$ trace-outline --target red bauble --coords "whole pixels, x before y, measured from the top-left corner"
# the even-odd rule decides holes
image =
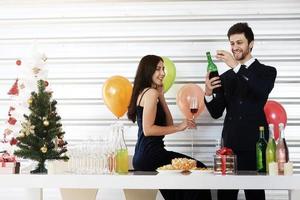
[[[10,125],[15,125],[15,124],[17,120],[13,117],[9,117],[8,122]]]
[[[16,63],[16,65],[20,66],[22,64],[21,60],[17,60]]]
[[[16,145],[18,141],[16,138],[12,138],[10,141],[10,145]]]
[[[58,139],[58,147],[63,147],[66,143],[63,139]]]
[[[48,81],[44,81],[45,83],[46,88],[49,84]]]

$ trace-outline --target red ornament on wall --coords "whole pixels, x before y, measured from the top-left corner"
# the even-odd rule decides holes
[[[15,124],[17,120],[13,117],[9,117],[8,122],[10,125],[15,125]]]
[[[21,60],[17,60],[16,63],[16,65],[20,66],[22,64]]]
[[[18,84],[18,80],[17,78],[15,82],[9,91],[8,94],[10,95],[14,95],[18,96],[19,94]]]

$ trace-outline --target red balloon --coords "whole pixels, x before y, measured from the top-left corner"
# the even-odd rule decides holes
[[[273,100],[268,100],[266,104],[265,105],[264,110],[267,120],[268,123],[270,124],[274,124],[274,136],[276,141],[279,136],[279,123],[283,123],[285,127],[286,126],[287,120],[287,115],[285,110],[283,106],[279,103]]]
[[[183,114],[187,119],[191,119],[193,118],[193,114],[191,111],[190,103],[192,98],[195,98],[197,102],[196,113],[194,113],[194,118],[197,118],[203,111],[205,106],[204,101],[204,92],[202,89],[202,88],[195,84],[186,84],[178,91],[176,101],[177,99],[177,104],[179,108]]]

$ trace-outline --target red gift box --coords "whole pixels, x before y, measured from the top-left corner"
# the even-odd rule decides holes
[[[222,148],[216,151],[216,155],[214,157],[214,169],[215,173],[221,173],[222,175],[229,174],[234,174],[236,170],[236,157],[233,152],[232,149],[225,147]]]
[[[0,157],[0,174],[14,174],[15,172],[16,165],[16,161],[15,156],[13,156],[7,153],[3,153]]]

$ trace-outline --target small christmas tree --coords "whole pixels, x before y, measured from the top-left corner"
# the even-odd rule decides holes
[[[47,173],[47,169],[45,167],[45,160],[62,160],[66,161],[70,158],[66,155],[67,150],[66,146],[67,142],[63,140],[65,132],[62,131],[62,125],[60,122],[61,118],[56,111],[56,106],[57,102],[51,99],[53,93],[45,90],[49,82],[40,79],[37,83],[38,88],[38,92],[32,92],[29,101],[28,99],[30,114],[28,115],[24,114],[25,120],[21,123],[22,127],[19,134],[17,138],[17,146],[19,149],[15,150],[14,154],[19,157],[32,159],[38,162],[38,167],[30,173]]]

